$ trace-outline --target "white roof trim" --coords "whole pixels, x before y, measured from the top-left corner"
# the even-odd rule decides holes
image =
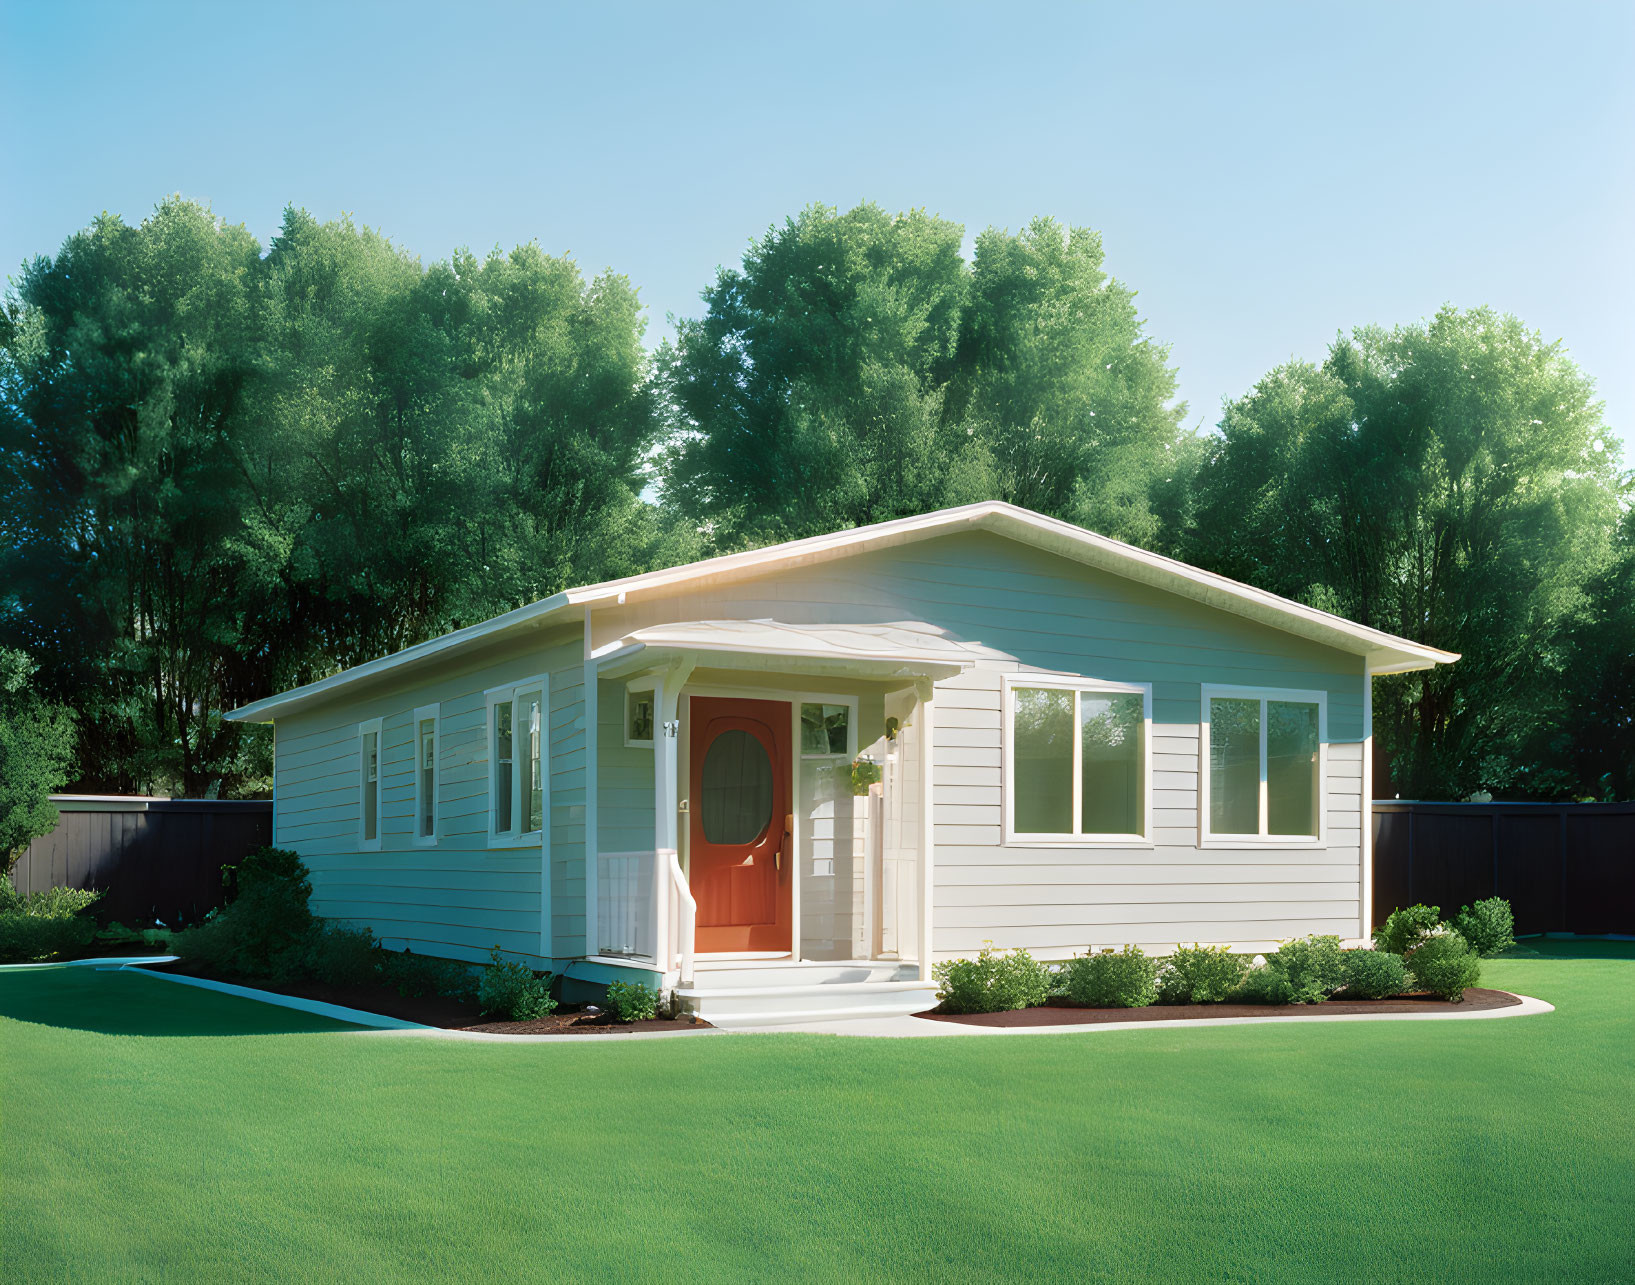
[[[472,648],[490,637],[553,618],[569,608],[625,601],[633,595],[653,595],[683,584],[741,578],[775,566],[801,565],[923,539],[962,527],[986,529],[1099,568],[1365,658],[1370,672],[1400,672],[1454,662],[1460,655],[1419,644],[1017,506],[989,501],[790,542],[565,591],[508,613],[233,711],[226,716],[235,721],[267,721],[283,710],[310,703],[345,687],[439,655]]]

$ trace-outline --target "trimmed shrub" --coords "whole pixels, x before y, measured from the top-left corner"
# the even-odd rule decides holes
[[[80,951],[93,940],[97,927],[92,920],[81,917],[83,911],[100,899],[102,892],[63,888],[54,888],[23,896],[17,895],[8,878],[0,872],[0,887],[5,888],[4,907],[0,909],[0,963],[34,962]]]
[[[338,986],[365,985],[379,978],[382,953],[372,931],[366,927],[320,920],[303,944],[299,966],[301,972],[315,981]]]
[[[94,939],[95,922],[75,917],[44,917],[15,912],[0,912],[0,963],[24,963],[40,961],[77,952]]]
[[[416,998],[435,994],[459,1002],[472,1002],[478,996],[478,981],[469,965],[453,960],[415,954],[406,948],[403,952],[389,951],[383,952],[381,971],[383,979],[405,997]]]
[[[620,1022],[629,1022],[653,1019],[657,1012],[658,990],[640,983],[616,981],[608,985],[606,995],[607,1007]]]
[[[1247,972],[1232,999],[1238,1003],[1277,1005],[1292,1003],[1293,992],[1286,974],[1269,963],[1252,968]]]
[[[1420,942],[1436,930],[1440,923],[1440,907],[1419,904],[1393,911],[1382,925],[1376,928],[1372,935],[1378,949],[1400,956],[1406,956],[1414,950]]]
[[[1343,952],[1343,991],[1346,998],[1369,999],[1381,999],[1402,993],[1409,985],[1408,971],[1401,957],[1382,950],[1358,949]]]
[[[1305,1004],[1320,1003],[1341,987],[1344,980],[1342,953],[1338,936],[1309,936],[1283,943],[1277,951],[1267,958],[1267,967],[1279,972],[1287,980],[1290,1003]]]
[[[1480,956],[1488,957],[1499,953],[1515,945],[1513,912],[1509,902],[1503,898],[1495,897],[1476,902],[1473,906],[1463,907],[1454,922],[1454,928]]]
[[[940,1011],[950,1013],[977,1013],[1016,1010],[1043,1004],[1050,995],[1053,976],[1025,950],[996,951],[989,945],[983,948],[977,959],[950,960],[934,966],[934,976],[939,984]]]
[[[299,974],[301,959],[316,922],[307,904],[313,888],[298,853],[266,846],[249,854],[236,870],[236,894],[228,906],[200,926],[174,935],[173,948],[179,956],[211,969],[254,978],[289,978]]]
[[[549,976],[541,978],[524,965],[503,959],[497,943],[491,950],[491,964],[483,971],[478,992],[478,1001],[484,1015],[496,1015],[511,1021],[526,1021],[546,1017],[555,1011],[556,1004],[549,994]]]
[[[1462,1002],[1464,988],[1474,986],[1480,981],[1481,969],[1480,957],[1458,933],[1449,931],[1426,939],[1407,960],[1407,967],[1420,987],[1455,1003]]]
[[[1125,946],[1123,950],[1073,958],[1068,965],[1067,996],[1073,1003],[1088,1007],[1144,1007],[1156,1002],[1158,995],[1156,979],[1159,960],[1147,957],[1137,946]]]
[[[1223,1002],[1237,990],[1247,970],[1248,961],[1225,946],[1211,947],[1196,945],[1188,949],[1178,945],[1175,953],[1161,963],[1158,984],[1158,1002],[1166,1004],[1204,1004]]]

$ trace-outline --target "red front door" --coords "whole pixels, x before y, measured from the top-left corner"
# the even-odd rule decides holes
[[[786,702],[694,696],[690,705],[689,883],[697,904],[696,948],[702,952],[745,951],[788,951],[791,947],[791,871],[788,846],[791,781],[791,706]]]

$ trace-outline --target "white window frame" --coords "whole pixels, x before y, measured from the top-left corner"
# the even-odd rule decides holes
[[[624,708],[623,744],[627,748],[640,748],[651,749],[655,746],[652,738],[640,739],[631,737],[630,733],[632,704],[635,697],[645,695],[652,704],[655,732],[657,728],[656,684],[652,677],[626,685]]]
[[[1039,848],[1083,848],[1100,847],[1153,848],[1153,780],[1152,683],[1129,683],[1075,676],[1019,673],[1002,676],[1001,723],[1003,778],[1004,843],[1008,846]],[[1046,688],[1093,694],[1141,694],[1143,703],[1142,822],[1144,834],[1105,834],[1082,832],[1056,834],[1017,832],[1014,825],[1015,803],[1014,725],[1015,689]],[[1078,734],[1079,700],[1074,697],[1071,817],[1082,822],[1082,737]]]
[[[1328,750],[1327,691],[1317,690],[1206,684],[1201,689],[1199,716],[1200,746],[1199,799],[1198,825],[1200,847],[1226,849],[1325,848],[1328,841],[1327,801],[1328,779]],[[1267,701],[1316,704],[1318,712],[1317,836],[1268,834],[1267,741]],[[1261,701],[1259,744],[1260,774],[1259,835],[1214,834],[1210,827],[1211,805],[1211,726],[1210,701],[1215,698]]]
[[[418,707],[414,712],[412,726],[414,806],[412,841],[416,846],[436,846],[438,839],[440,817],[438,811],[441,781],[441,724],[439,703]],[[426,803],[423,792],[420,736],[422,724],[428,721],[432,723],[433,758],[431,811],[432,815],[432,829],[429,835],[421,834],[420,826]]]
[[[549,678],[541,673],[485,692],[484,753],[487,763],[485,796],[486,823],[489,847],[540,847],[550,827]],[[541,801],[542,825],[539,831],[522,831],[522,775],[527,762],[518,710],[519,697],[539,692],[541,709]],[[502,831],[495,829],[496,770],[495,739],[495,712],[498,706],[511,705],[513,746],[511,772],[512,821],[509,829]]]
[[[382,804],[382,787],[384,776],[384,747],[382,719],[378,717],[358,723],[357,745],[358,787],[358,806],[357,841],[360,851],[381,850],[384,819]],[[365,738],[372,732],[375,737],[376,759],[376,778],[373,784],[375,808],[375,835],[371,838],[365,836],[366,811],[365,802],[366,792],[370,787],[367,777],[365,757]]]
[[[794,702],[794,740],[796,756],[799,760],[844,759],[854,763],[859,755],[858,739],[859,697],[852,696],[807,694],[798,694]],[[801,708],[804,704],[841,705],[848,709],[847,735],[847,750],[842,752],[807,753],[801,746]]]

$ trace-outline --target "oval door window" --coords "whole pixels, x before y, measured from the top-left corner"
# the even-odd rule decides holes
[[[704,839],[711,844],[740,845],[752,843],[764,832],[771,818],[773,803],[773,766],[763,743],[747,731],[732,728],[719,734],[709,746],[701,771],[701,820]]]

